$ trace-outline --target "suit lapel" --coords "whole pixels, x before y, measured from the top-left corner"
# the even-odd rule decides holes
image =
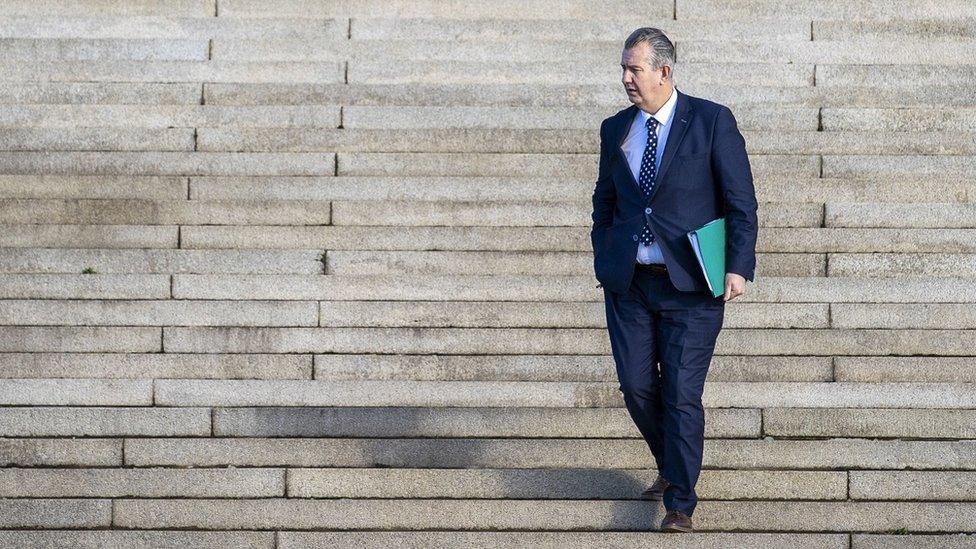
[[[680,93],[677,97],[670,130],[655,184],[648,199],[653,198],[658,188],[660,183],[664,181],[664,177],[670,165],[678,147],[687,130],[692,113],[688,100],[684,93]]]
[[[653,197],[663,180],[664,176],[687,129],[689,121],[693,111],[684,93],[679,93],[676,99],[676,103],[670,130],[663,154],[661,163],[649,200]],[[623,122],[618,126],[615,153],[619,155],[627,177],[632,181],[634,189],[641,195],[639,183],[634,177],[630,169],[628,161],[621,147],[633,123],[634,117],[638,116],[638,109],[635,105],[631,105],[621,118]]]
[[[623,121],[618,128],[618,135],[616,141],[615,152],[620,158],[627,178],[633,183],[633,187],[639,193],[641,193],[639,183],[634,177],[631,171],[628,160],[621,147],[627,136],[635,116],[638,116],[639,108],[632,104],[625,112],[624,116],[621,117]]]

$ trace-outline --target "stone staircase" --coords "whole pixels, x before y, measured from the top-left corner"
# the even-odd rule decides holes
[[[11,0],[0,5],[0,440],[0,547],[176,548],[433,547],[976,548],[976,475],[976,49],[976,5],[972,1],[608,0],[606,1],[314,0]],[[588,237],[601,120],[627,105],[617,66],[624,37],[637,26],[661,26],[677,44],[679,90],[730,105],[747,140],[760,207],[757,277],[744,296],[729,304],[705,389],[706,439],[694,535],[659,534],[663,505],[636,499],[657,473],[618,391]]]

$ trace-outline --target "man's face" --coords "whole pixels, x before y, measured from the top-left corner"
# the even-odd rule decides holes
[[[632,48],[623,50],[621,59],[622,81],[630,101],[637,106],[646,110],[652,105],[660,105],[670,96],[671,88],[663,73],[671,68],[666,66],[655,70],[648,63],[650,48],[648,43],[642,42]]]

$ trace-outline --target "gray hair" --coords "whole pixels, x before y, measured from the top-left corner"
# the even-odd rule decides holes
[[[630,49],[643,42],[648,43],[650,52],[647,61],[653,69],[658,69],[665,65],[671,66],[671,79],[673,83],[673,73],[676,60],[675,46],[662,30],[654,27],[643,27],[637,29],[631,33],[624,43],[624,49]]]

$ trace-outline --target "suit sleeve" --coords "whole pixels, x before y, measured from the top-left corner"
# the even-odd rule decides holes
[[[748,280],[753,281],[756,261],[755,253],[758,229],[757,202],[745,141],[738,129],[734,116],[728,107],[722,105],[716,121],[712,149],[712,163],[724,200],[727,235],[726,272],[739,274]]]
[[[600,129],[600,154],[598,175],[592,197],[593,210],[592,215],[591,242],[595,252],[598,248],[597,238],[602,235],[602,230],[612,225],[614,211],[616,200],[616,191],[610,173],[610,167],[608,145],[605,135],[608,120],[604,120]]]

